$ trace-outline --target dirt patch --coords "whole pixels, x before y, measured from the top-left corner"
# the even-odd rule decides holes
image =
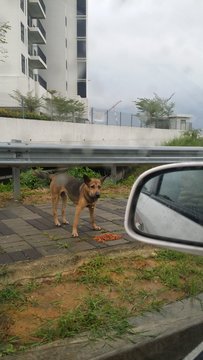
[[[12,320],[12,324],[10,324],[7,334],[12,337],[16,337],[20,338],[20,343],[24,343],[29,341],[33,341],[37,339],[34,335],[37,330],[45,321],[57,319],[63,314],[76,308],[81,303],[83,298],[88,294],[88,290],[81,284],[73,283],[70,282],[61,284],[54,286],[52,282],[49,284],[42,283],[39,289],[35,291],[29,296],[27,298],[27,303],[18,310],[16,308],[9,311],[9,316]]]

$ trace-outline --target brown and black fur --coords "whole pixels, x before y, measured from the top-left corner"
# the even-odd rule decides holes
[[[97,226],[95,222],[95,206],[97,201],[100,196],[101,188],[103,182],[106,176],[100,179],[94,178],[90,178],[84,174],[83,180],[79,180],[73,177],[66,174],[58,174],[54,175],[48,175],[51,181],[50,186],[52,201],[52,208],[53,212],[54,222],[57,227],[61,225],[58,218],[58,207],[60,199],[62,199],[62,224],[68,224],[66,217],[67,198],[69,198],[76,206],[75,214],[73,223],[72,232],[72,237],[78,237],[78,225],[81,212],[86,206],[89,209],[91,226],[95,230],[101,230],[101,227]],[[37,173],[38,176],[45,177],[44,175]]]

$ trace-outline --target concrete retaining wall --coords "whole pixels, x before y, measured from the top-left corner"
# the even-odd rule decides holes
[[[84,124],[61,122],[22,119],[6,118],[0,118],[0,142],[9,142],[13,139],[17,139],[26,142],[61,143],[81,144],[112,145],[145,146],[152,146],[161,145],[166,141],[179,136],[183,132],[179,130],[153,129],[149,129],[120,126],[111,126],[91,124]]]

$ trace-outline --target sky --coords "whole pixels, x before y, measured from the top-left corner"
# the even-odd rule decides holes
[[[91,108],[110,109],[114,104],[118,103],[115,109],[132,113],[138,112],[133,102],[140,98],[153,98],[155,93],[164,98],[168,98],[173,94],[172,99],[175,103],[175,113],[192,115],[194,128],[203,128],[203,0],[89,0],[88,5],[88,95]]]

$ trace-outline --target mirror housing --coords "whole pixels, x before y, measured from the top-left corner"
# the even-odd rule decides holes
[[[183,163],[164,165],[156,167],[145,172],[138,177],[133,186],[130,193],[126,208],[125,217],[125,230],[132,239],[156,246],[167,248],[199,255],[203,254],[203,162],[188,162]]]

